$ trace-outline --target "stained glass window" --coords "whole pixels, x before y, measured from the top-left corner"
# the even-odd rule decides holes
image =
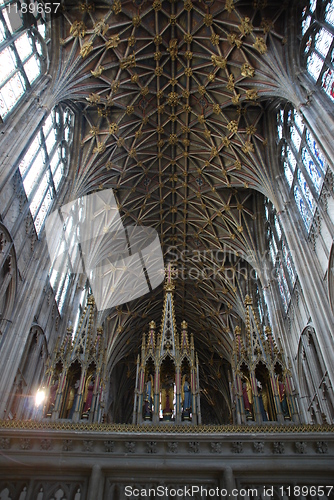
[[[310,228],[311,222],[311,218],[300,190],[297,185],[294,188],[294,198],[299,211],[302,217],[304,223],[308,231]]]
[[[73,136],[74,116],[70,109],[57,106],[47,117],[20,164],[20,171],[24,181],[30,176],[34,180],[29,183],[31,195],[27,195],[37,234],[40,235],[47,217],[52,207],[55,198],[61,188],[66,170],[65,166],[68,162],[68,156]],[[62,313],[71,284],[71,275],[72,271],[71,262],[75,259],[64,250],[68,247],[63,239],[54,255],[63,255],[62,262],[57,262],[57,271],[55,267],[55,262],[50,263],[49,278],[59,312]],[[77,253],[79,245],[71,245]],[[76,233],[72,232],[74,238]]]
[[[306,130],[306,136],[305,134],[306,139],[309,149],[315,158],[318,164],[321,168],[324,174],[327,170],[327,162],[324,156],[321,152],[315,140],[309,130]]]
[[[295,110],[294,111],[293,115],[294,119],[294,122],[297,126],[301,134],[303,131],[305,126],[303,122],[302,115]]]
[[[331,25],[334,26],[334,3],[332,2],[331,2],[327,5],[325,13],[325,21]]]
[[[279,224],[278,218],[275,214],[274,216],[274,222],[277,234],[279,240],[281,240],[282,234],[280,223]]]
[[[65,301],[69,287],[70,283],[70,272],[71,271],[67,270],[64,281],[62,284],[62,287],[60,288],[61,292],[57,299],[58,308],[60,315],[62,312],[62,311]]]
[[[44,57],[43,49],[34,26],[29,30],[24,31],[27,24],[31,25],[29,19],[22,19],[21,14],[17,12],[17,3],[13,0],[6,2],[0,1],[0,116],[4,119],[13,109],[22,97],[26,91],[28,91],[41,73],[41,62]],[[38,32],[45,37],[45,20],[40,13],[38,15]]]
[[[277,280],[278,287],[282,300],[284,311],[287,312],[291,299],[291,293],[296,282],[297,277],[291,253],[287,244],[283,230],[277,214],[274,207],[270,201],[266,200],[265,205],[266,209],[265,212],[267,220],[269,224],[269,230],[266,235],[269,253]]]
[[[302,190],[305,199],[310,209],[313,215],[316,207],[315,202],[309,187],[302,172],[298,169],[297,174],[297,176],[298,182]]]
[[[278,251],[277,242],[276,244],[276,239],[273,233],[272,234],[272,238],[271,242],[273,247],[275,257],[277,255]]]
[[[292,185],[293,179],[293,175],[290,168],[287,163],[288,162],[284,162],[284,170],[285,176],[290,188]]]
[[[287,157],[291,168],[294,173],[295,168],[297,164],[297,161],[295,156],[293,152],[289,146],[286,149],[287,153]]]
[[[298,132],[296,127],[292,125],[290,133],[292,141],[297,151],[299,150],[301,142],[301,138]]]
[[[302,151],[302,160],[310,176],[318,194],[320,194],[320,190],[322,185],[323,180],[321,175],[320,170],[316,165],[311,156],[307,148],[305,146]]]
[[[276,258],[276,254],[271,241],[269,241],[269,249],[270,255],[273,265],[275,265]]]
[[[279,290],[282,300],[284,308],[285,313],[287,312],[288,308],[288,302],[285,293],[285,289],[283,283],[282,277],[279,271],[277,271],[276,274],[278,281]]]
[[[324,73],[323,75],[322,82],[322,87],[331,100],[334,101],[334,74],[333,70],[328,68]]]
[[[303,38],[301,43],[304,45],[305,65],[310,76],[316,84],[320,86],[331,100],[334,101],[333,46],[334,8],[334,0],[329,1],[325,9],[324,6],[325,2],[317,1],[321,4],[316,16],[315,9],[317,2],[313,0],[304,8],[301,25]]]
[[[291,296],[287,280],[283,266],[282,261],[279,263],[278,274],[281,279],[281,281],[283,285],[284,290],[286,299],[287,299],[287,302],[289,302],[291,298]]]
[[[282,139],[279,144],[280,149],[281,162],[288,188],[291,192],[291,195],[294,199],[307,231],[309,232],[317,205],[317,201],[320,195],[328,165],[327,162],[316,141],[304,123],[302,115],[292,108],[284,109],[282,119],[282,108],[277,114],[277,130],[278,138],[280,138],[281,130],[280,126],[283,124],[283,128],[287,133]]]
[[[59,189],[65,172],[64,163],[67,161],[66,154],[64,159],[61,152],[64,148],[65,134],[65,130],[69,129],[68,136],[70,143],[74,118],[73,114],[66,110],[56,108],[49,115],[45,121],[44,125],[40,128],[28,149],[21,160],[19,165],[19,169],[23,182],[24,189],[29,203],[30,210],[34,223],[37,234],[39,236],[51,207]],[[61,121],[60,127],[56,123],[56,116],[60,113]]]
[[[292,262],[291,253],[283,239],[282,241],[282,245],[283,259],[287,269],[292,286],[295,284],[296,279],[296,275],[294,270],[294,266]]]
[[[56,255],[63,255],[63,260],[61,264],[58,261],[57,266],[57,271],[54,266],[54,261],[52,264],[49,271],[49,279],[51,287],[52,287],[59,312],[61,313],[65,300],[66,296],[70,283],[70,278],[71,274],[68,255],[65,251],[66,247],[65,241],[61,241],[57,250]]]
[[[80,258],[79,243],[79,223],[82,218],[83,212],[83,206],[81,200],[76,201],[80,204],[73,205],[64,224],[64,230],[61,236],[61,240],[58,244],[55,254],[54,260],[51,264],[49,271],[49,278],[51,286],[53,290],[58,309],[61,315],[65,303],[67,295],[71,285],[71,277],[78,268],[78,261]],[[55,262],[57,262],[57,271],[55,271]],[[78,316],[74,320],[77,325]]]

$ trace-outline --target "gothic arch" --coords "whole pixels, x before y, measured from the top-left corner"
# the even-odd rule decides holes
[[[333,313],[334,315],[334,243],[331,248],[328,264],[327,278],[328,282],[328,289],[329,299],[331,307]]]
[[[17,371],[12,390],[12,396],[9,404],[10,410],[10,416],[13,418],[32,418],[34,410],[35,396],[41,385],[45,369],[46,362],[48,354],[47,342],[44,331],[39,324],[34,324],[31,328],[27,339],[25,348]]]
[[[304,404],[304,409],[313,423],[332,423],[334,417],[333,394],[331,384],[317,340],[316,332],[312,325],[308,325],[303,331],[301,335],[298,350],[298,370],[299,382],[301,390],[301,400]]]
[[[14,242],[9,232],[4,224],[0,221],[0,255],[1,257],[0,266],[0,337],[6,330],[6,329],[11,322],[11,317],[14,306],[17,289],[18,274],[16,252]]]

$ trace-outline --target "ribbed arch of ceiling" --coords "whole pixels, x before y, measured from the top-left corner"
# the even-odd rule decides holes
[[[76,179],[74,191],[81,194],[99,180],[103,182],[113,174],[119,177],[141,165],[144,173],[162,172],[171,167],[186,177],[189,170],[199,171],[211,188],[216,185],[230,187],[251,187],[269,196],[272,191],[264,158],[265,137],[262,128],[262,109],[258,101],[289,92],[288,82],[277,46],[282,42],[282,6],[261,9],[269,2],[252,2],[250,9],[245,2],[188,2],[143,2],[139,7],[130,1],[119,4],[115,2],[112,7],[93,7],[88,3],[71,8],[65,13],[64,68],[55,86],[60,97],[83,102],[88,125],[83,144],[87,144],[86,153]]]
[[[166,260],[174,251],[180,272],[184,269],[200,273],[201,278],[179,280],[175,299],[178,321],[186,319],[197,338],[200,357],[205,357],[210,349],[228,359],[231,352],[233,327],[243,319],[243,301],[246,290],[245,272],[251,270],[250,262],[257,246],[254,240],[254,192],[258,191],[271,198],[274,190],[266,160],[268,143],[264,126],[264,105],[269,98],[288,96],[292,102],[297,100],[283,64],[285,3],[263,0],[247,1],[122,1],[114,0],[112,5],[96,2],[69,3],[63,19],[62,62],[60,74],[53,87],[55,99],[77,102],[81,105],[83,120],[80,161],[73,177],[73,198],[101,189],[113,188],[125,224],[148,225],[158,230]],[[113,365],[138,345],[138,331],[147,330],[147,323],[153,319],[160,325],[162,293],[160,288],[149,296],[125,305],[110,313],[109,320],[110,333],[109,358]],[[193,259],[195,251],[216,253],[205,262]],[[229,256],[217,259],[217,252],[235,255],[235,261]],[[181,252],[187,252],[189,262],[182,263]],[[234,271],[229,274],[225,270],[234,267]]]

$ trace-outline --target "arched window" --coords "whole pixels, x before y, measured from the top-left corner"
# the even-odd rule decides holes
[[[39,14],[37,19],[33,17],[33,25],[31,25],[31,20],[28,14],[25,15],[18,12],[19,4],[13,1],[8,1],[0,0],[0,116],[3,120],[13,109],[22,97],[26,91],[28,91],[41,74],[42,66],[42,62],[44,58],[43,51],[42,37],[45,37],[46,31],[45,19]]]
[[[54,293],[55,300],[60,314],[62,313],[63,308],[68,291],[70,286],[71,280],[71,274],[70,259],[68,255],[65,251],[65,243],[63,240],[57,250],[57,255],[63,255],[63,259],[61,263],[57,263],[57,266],[55,266],[55,262],[52,262],[49,272],[49,278],[50,284]]]
[[[291,298],[292,292],[297,279],[297,275],[295,269],[292,257],[283,232],[278,216],[274,207],[270,201],[266,199],[265,206],[265,213],[267,221],[267,229],[266,233],[270,259],[271,259],[277,281],[285,312],[287,312]]]
[[[299,364],[298,368],[302,400],[306,401],[307,406],[305,409],[309,412],[312,422],[317,423],[332,423],[334,415],[334,407],[333,390],[317,340],[316,331],[309,325],[302,333],[300,338],[298,359],[299,357]]]
[[[39,236],[56,195],[61,187],[61,182],[64,176],[69,160],[69,149],[71,144],[74,119],[74,115],[68,108],[64,109],[60,106],[56,106],[45,120],[44,125],[40,127],[29,147],[20,161],[19,168],[34,224],[38,236]]]
[[[311,0],[308,5],[303,9],[302,24],[302,48],[304,56],[304,63],[308,73],[314,82],[323,89],[327,96],[334,102],[334,68],[333,64],[334,54],[333,38],[334,34],[334,0]]]
[[[280,109],[277,115],[277,130],[279,142],[280,158],[283,168],[286,181],[297,206],[307,231],[309,231],[317,205],[317,201],[320,195],[328,165],[325,158],[312,135],[303,122],[301,115],[293,108]]]
[[[84,215],[84,211],[82,207],[82,201],[78,199],[79,207],[78,211],[78,205],[73,205],[69,214],[67,221],[64,225],[62,234],[57,236],[58,240],[58,246],[55,251],[54,258],[49,271],[49,278],[51,286],[53,290],[57,306],[60,314],[62,313],[66,298],[70,288],[71,282],[71,276],[75,275],[79,266],[78,262],[80,262],[81,258],[78,242],[80,241],[80,224]],[[86,286],[80,298],[79,310],[86,295]],[[76,315],[74,327],[76,329],[79,318]]]
[[[18,273],[16,253],[14,243],[10,234],[6,227],[0,222],[0,255],[1,253],[0,267],[0,338],[5,329],[11,322],[11,318],[15,302],[17,283],[17,277]]]

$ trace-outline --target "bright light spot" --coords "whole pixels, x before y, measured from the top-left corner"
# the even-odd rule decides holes
[[[44,402],[45,398],[45,391],[39,389],[36,394],[35,399],[35,405],[38,406],[39,406]]]

